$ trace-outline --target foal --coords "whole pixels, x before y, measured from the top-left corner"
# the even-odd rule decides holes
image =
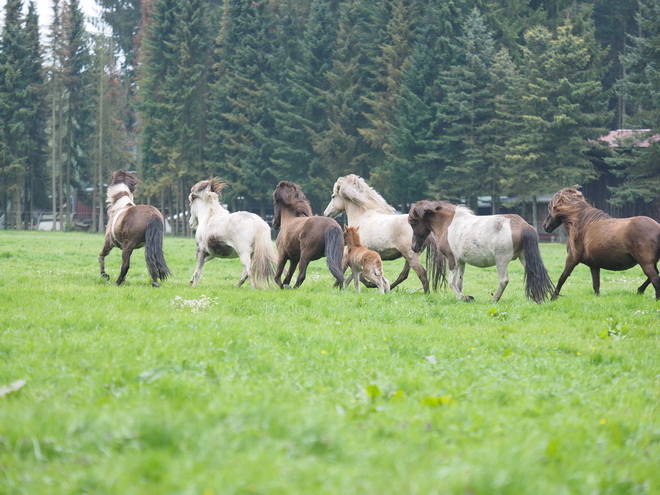
[[[347,247],[343,262],[343,270],[350,266],[351,270],[351,275],[345,280],[344,289],[353,279],[356,291],[360,293],[360,285],[359,280],[361,275],[376,284],[382,294],[390,292],[390,285],[388,281],[384,276],[382,266],[382,261],[380,255],[376,252],[365,248],[360,242],[359,227],[353,227],[347,226],[344,232],[344,241]]]

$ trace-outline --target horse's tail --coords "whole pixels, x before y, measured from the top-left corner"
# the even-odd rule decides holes
[[[342,270],[342,265],[344,242],[342,230],[338,225],[331,225],[325,232],[325,254],[328,268],[339,284],[343,285],[344,279],[344,274]]]
[[[254,276],[255,284],[261,289],[265,283],[269,285],[275,274],[274,265],[277,261],[277,255],[271,239],[270,226],[266,223],[262,221],[257,223],[254,241],[251,265],[251,270]]]
[[[149,273],[154,281],[158,278],[162,281],[172,274],[166,264],[163,254],[163,250],[164,226],[162,217],[154,215],[149,219],[145,235],[145,257]]]
[[[547,297],[551,295],[554,290],[554,286],[543,263],[540,253],[538,235],[533,227],[530,226],[522,231],[521,243],[525,262],[524,278],[525,282],[526,296],[539,304],[543,303]]]
[[[432,285],[433,290],[437,292],[438,286],[443,287],[447,284],[447,261],[440,249],[436,238],[434,234],[430,234],[426,240],[424,250],[426,253],[426,267],[427,275]]]

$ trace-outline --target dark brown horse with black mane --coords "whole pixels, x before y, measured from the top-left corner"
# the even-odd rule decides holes
[[[309,202],[299,186],[293,182],[281,181],[277,186],[273,194],[274,204],[274,215],[272,223],[274,229],[280,230],[276,240],[276,244],[278,252],[278,260],[276,272],[274,279],[280,288],[288,287],[298,264],[299,272],[294,288],[300,286],[305,279],[307,267],[309,262],[325,256],[329,270],[341,288],[344,280],[343,272],[341,268],[344,243],[342,230],[338,223],[333,219],[325,217],[314,216]],[[287,261],[291,262],[283,283],[281,277]]]
[[[155,207],[147,205],[135,205],[133,199],[135,188],[139,181],[134,173],[122,171],[114,171],[112,175],[112,182],[108,188],[106,201],[109,218],[106,230],[105,241],[103,248],[98,258],[100,266],[101,275],[109,280],[109,276],[105,271],[105,258],[114,247],[119,247],[122,252],[122,267],[115,285],[121,285],[124,281],[130,266],[130,258],[133,250],[144,246],[146,262],[152,281],[152,286],[159,287],[158,280],[163,281],[170,273],[165,261],[162,249],[164,233],[164,223],[162,214]]]
[[[578,188],[575,186],[562,189],[553,196],[548,207],[548,215],[543,224],[545,231],[551,233],[563,223],[568,234],[567,255],[564,270],[560,276],[553,294],[553,299],[558,296],[561,288],[577,264],[582,263],[590,267],[594,292],[598,296],[600,287],[600,268],[616,271],[626,270],[639,264],[648,279],[638,288],[638,293],[643,293],[649,284],[653,284],[656,294],[656,299],[660,299],[660,281],[657,264],[660,257],[660,224],[651,218],[643,216],[621,219],[612,218],[604,212],[592,206],[587,202]]]

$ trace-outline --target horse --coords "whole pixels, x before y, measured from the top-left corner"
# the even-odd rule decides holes
[[[363,275],[367,279],[373,282],[379,289],[382,295],[390,291],[390,286],[388,281],[384,276],[381,257],[377,252],[364,248],[360,241],[359,227],[346,226],[344,233],[344,241],[347,249],[344,257],[343,266],[344,272],[347,267],[351,267],[351,275],[345,280],[344,289],[348,286],[351,280],[354,280],[355,289],[360,294],[360,287],[359,278]]]
[[[299,287],[305,279],[307,267],[309,262],[325,256],[328,268],[336,280],[336,285],[342,286],[344,281],[344,273],[341,268],[343,253],[343,234],[340,226],[334,219],[323,217],[313,216],[310,204],[300,187],[295,183],[287,181],[280,181],[273,194],[274,204],[274,216],[272,222],[273,228],[280,231],[275,242],[278,250],[278,260],[276,272],[274,279],[280,288],[288,287],[297,266],[299,265],[299,272],[294,288]],[[281,276],[288,260],[290,263],[288,271],[282,283]]]
[[[335,217],[346,211],[348,225],[360,227],[361,241],[366,248],[377,252],[383,260],[394,260],[403,256],[406,260],[402,271],[396,280],[390,286],[391,290],[407,279],[411,266],[421,281],[425,293],[429,293],[429,281],[426,273],[430,273],[434,290],[438,288],[438,281],[444,281],[445,275],[442,269],[445,265],[442,255],[435,247],[435,242],[428,242],[427,269],[422,266],[418,254],[411,249],[410,242],[412,231],[405,214],[397,214],[396,210],[385,201],[380,194],[373,189],[360,177],[354,174],[350,174],[337,179],[334,185],[331,200],[324,212],[324,216]]]
[[[191,286],[196,286],[200,279],[204,263],[214,258],[239,258],[244,269],[236,286],[241,287],[248,278],[252,288],[263,288],[274,276],[274,266],[277,256],[270,235],[270,226],[256,214],[244,211],[229,213],[219,202],[220,194],[226,185],[215,178],[198,182],[191,189],[189,198],[191,216],[190,221],[191,228],[196,229],[196,269],[190,281]]]
[[[130,266],[130,258],[133,250],[144,246],[146,262],[152,281],[152,287],[160,287],[159,281],[165,280],[171,273],[166,264],[162,251],[164,232],[164,222],[163,217],[159,210],[149,205],[135,205],[133,195],[139,181],[134,173],[119,170],[112,173],[112,181],[107,190],[106,206],[109,218],[106,230],[104,246],[98,257],[101,275],[109,281],[109,276],[105,271],[105,258],[114,247],[119,247],[122,252],[122,264],[119,276],[115,283],[120,286],[124,281]]]
[[[621,219],[612,218],[604,212],[592,206],[587,202],[577,186],[560,189],[552,198],[548,207],[548,214],[543,224],[544,231],[551,233],[563,223],[568,234],[567,255],[564,268],[551,298],[556,299],[564,283],[577,264],[582,263],[588,266],[591,272],[593,290],[597,296],[600,292],[600,269],[619,271],[628,269],[639,264],[647,278],[637,291],[641,295],[651,283],[655,289],[656,299],[660,299],[660,281],[657,264],[660,257],[660,224],[651,218],[643,216]]]
[[[463,280],[466,264],[482,268],[496,265],[499,279],[499,286],[491,301],[498,302],[508,283],[508,263],[514,259],[519,259],[524,268],[525,289],[527,297],[540,304],[544,302],[554,288],[541,258],[536,230],[518,215],[510,214],[483,216],[476,216],[469,208],[442,201],[419,201],[411,207],[408,219],[413,231],[412,249],[417,252],[421,251],[423,244],[431,233],[435,234],[440,249],[448,261],[450,271],[449,284],[459,300],[473,301],[473,297],[462,294]]]

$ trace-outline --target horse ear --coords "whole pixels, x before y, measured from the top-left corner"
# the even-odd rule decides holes
[[[426,205],[423,203],[417,203],[417,204],[413,206],[414,212],[414,216],[420,219],[422,219],[423,218],[426,211]]]

